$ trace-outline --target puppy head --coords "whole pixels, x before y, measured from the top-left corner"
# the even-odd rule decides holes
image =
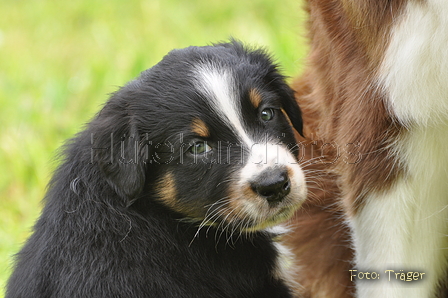
[[[114,94],[91,126],[103,143],[110,139],[110,157],[100,156],[100,168],[106,179],[116,192],[130,204],[138,199],[144,200],[152,199],[178,213],[179,217],[198,221],[205,225],[214,225],[248,231],[259,230],[287,219],[303,201],[306,194],[304,175],[295,157],[297,149],[291,124],[300,134],[302,129],[301,114],[291,91],[271,60],[263,51],[247,49],[237,42],[230,43],[204,47],[193,47],[172,51],[158,64]]]

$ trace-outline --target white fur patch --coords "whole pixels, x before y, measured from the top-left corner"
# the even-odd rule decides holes
[[[294,175],[298,172],[295,178],[300,180],[304,179],[303,173],[298,163],[294,157],[283,144],[275,143],[272,141],[266,140],[261,142],[251,144],[249,159],[246,163],[245,167],[242,169],[241,176],[242,180],[250,180],[266,169],[279,166],[284,166],[293,169]]]
[[[269,233],[275,234],[273,235],[281,236],[290,232],[291,232],[291,229],[284,225],[277,225],[270,227],[265,230]]]
[[[436,124],[447,119],[448,113],[448,11],[448,4],[446,0],[427,0],[425,1],[409,1],[403,15],[398,19],[395,27],[392,31],[390,44],[387,50],[380,72],[380,81],[389,96],[389,106],[392,113],[396,115],[401,122],[406,125],[413,123],[420,125],[427,125]]]
[[[287,284],[290,289],[298,289],[302,287],[296,282],[297,267],[294,262],[294,254],[285,246],[278,242],[274,242],[275,247],[278,253],[277,263],[273,273],[273,276],[283,281]]]

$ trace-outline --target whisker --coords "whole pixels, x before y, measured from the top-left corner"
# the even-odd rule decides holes
[[[198,236],[200,231],[205,225],[209,224],[209,226],[212,226],[215,222],[218,217],[219,219],[219,207],[225,204],[225,200],[229,197],[223,197],[217,201],[212,204],[205,206],[205,207],[209,206],[208,210],[207,210],[204,218],[199,225],[197,230],[190,243],[189,246],[193,243],[194,239]],[[210,212],[211,208],[216,207],[217,205],[218,207],[214,212]],[[211,223],[209,222],[213,219],[214,219]]]
[[[224,228],[224,223],[226,222],[228,217],[235,211],[235,209],[231,209],[230,212],[225,211],[227,212],[227,214],[225,218],[224,218],[218,226],[218,227],[215,233],[215,236],[216,246],[219,241],[222,235],[225,231],[227,227],[226,225]],[[220,231],[219,237],[217,238],[216,239],[218,231]],[[230,209],[229,207],[225,209]],[[223,226],[222,227],[222,228],[219,227]]]
[[[215,187],[218,187],[222,184],[228,182],[234,181],[238,181],[239,180],[235,178],[231,178],[231,179],[224,180],[217,184]]]

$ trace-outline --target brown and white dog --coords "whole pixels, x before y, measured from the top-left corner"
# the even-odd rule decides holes
[[[310,143],[314,152],[307,152],[308,157],[318,151],[322,158],[315,158],[310,171],[310,192],[314,194],[304,209],[297,214],[294,234],[286,241],[293,246],[302,270],[300,278],[306,297],[415,298],[445,297],[447,291],[445,287],[448,249],[448,0],[308,0],[311,49],[306,73],[295,83],[296,96],[304,115],[305,134],[314,141]]]

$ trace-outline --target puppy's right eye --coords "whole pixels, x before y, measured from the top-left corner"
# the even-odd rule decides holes
[[[213,149],[206,143],[208,142],[196,142],[195,144],[190,147],[189,146],[188,152],[195,155],[203,154],[211,151]]]

